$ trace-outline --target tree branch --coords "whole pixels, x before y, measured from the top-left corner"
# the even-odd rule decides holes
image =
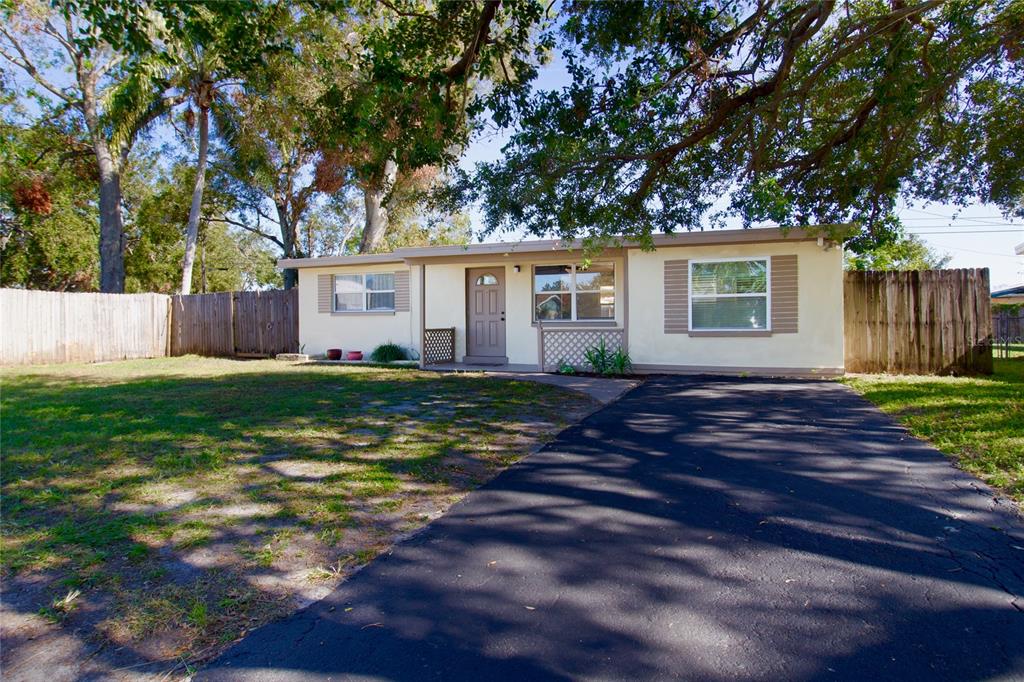
[[[227,218],[221,218],[211,217],[205,219],[209,222],[219,222],[238,227],[264,238],[274,243],[284,250],[284,245],[282,241],[274,236],[242,222]]]
[[[9,33],[5,27],[0,26],[0,33],[4,36],[20,57],[20,59],[9,52],[4,46],[0,45],[0,56],[25,71],[34,81],[60,99],[70,104],[74,104],[76,100],[47,80],[39,71],[31,61],[20,43]]]
[[[451,81],[462,79],[467,73],[478,56],[481,48],[485,43],[489,34],[491,24],[501,3],[501,0],[486,0],[478,21],[475,33],[460,59],[444,71],[444,75]]]

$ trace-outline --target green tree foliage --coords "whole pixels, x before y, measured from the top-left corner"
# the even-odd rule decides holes
[[[402,173],[410,175],[427,168],[452,168],[487,110],[505,108],[535,76],[537,66],[544,58],[551,42],[535,34],[544,14],[544,4],[535,0],[513,2],[445,0],[427,3],[420,0],[356,0],[348,13],[335,12],[322,20],[333,27],[342,39],[331,42],[335,52],[326,58],[327,87],[321,99],[320,139],[325,148],[336,149],[343,163],[350,167],[364,198],[364,224],[360,239],[360,252],[382,249],[390,217],[394,189]]]
[[[25,128],[5,116],[0,125],[0,285],[64,291],[89,291],[97,288],[99,275],[98,240],[98,216],[95,202],[91,200],[95,187],[95,170],[87,142],[81,139],[75,126],[60,119]]]
[[[1024,4],[1018,0],[931,0],[887,3],[875,0],[726,2],[648,0],[644,2],[568,2],[559,29],[573,83],[560,91],[535,93],[521,106],[496,112],[496,120],[515,129],[501,162],[482,165],[464,187],[466,200],[482,199],[489,230],[524,228],[532,234],[607,239],[620,234],[646,241],[653,231],[678,231],[719,224],[729,215],[739,215],[746,224],[767,221],[789,224],[857,222],[865,227],[854,246],[891,240],[900,229],[892,214],[898,196],[966,202],[975,197],[998,203],[1007,212],[1020,212],[1024,180],[1024,70],[1019,66],[1024,40]]]
[[[845,268],[852,270],[922,270],[943,268],[951,259],[950,254],[941,254],[930,248],[916,235],[901,235],[899,237],[860,252],[847,251],[845,259]]]
[[[178,101],[179,96],[166,92],[168,84],[159,67],[159,61],[136,60],[114,50],[101,36],[102,28],[57,2],[53,8],[40,0],[17,0],[0,5],[0,60],[6,69],[18,70],[31,84],[25,94],[41,111],[40,120],[72,113],[90,146],[96,169],[95,193],[98,197],[100,288],[107,292],[119,292],[124,290],[124,217],[122,213],[122,176],[133,147],[140,133]]]
[[[190,163],[178,163],[164,174],[155,163],[155,152],[151,150],[133,164],[125,192],[128,206],[126,264],[127,275],[126,290],[130,292],[153,291],[172,294],[179,289],[186,228],[196,170]],[[197,236],[197,259],[192,274],[191,291],[196,292],[226,291],[280,284],[280,276],[274,268],[274,256],[262,242],[241,234],[221,218],[236,209],[235,196],[208,190],[204,202],[206,209]]]

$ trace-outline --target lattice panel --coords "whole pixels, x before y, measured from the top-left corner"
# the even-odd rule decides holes
[[[543,345],[544,371],[555,371],[564,361],[579,369],[590,369],[586,360],[585,351],[598,345],[603,338],[610,352],[623,347],[624,334],[622,329],[555,329],[543,328]]]
[[[424,340],[424,364],[452,363],[455,359],[455,327],[448,328],[426,329]]]

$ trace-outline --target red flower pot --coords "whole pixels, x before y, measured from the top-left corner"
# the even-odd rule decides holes
[[[361,361],[363,358],[363,353],[360,351],[349,351],[347,354],[347,360],[352,361]]]
[[[342,356],[342,349],[336,348],[328,349],[326,354],[328,360],[341,360]]]

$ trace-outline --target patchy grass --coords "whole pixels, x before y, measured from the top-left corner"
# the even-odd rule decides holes
[[[1024,508],[1024,359],[995,361],[995,372],[992,376],[960,377],[874,375],[852,375],[842,380],[887,412],[898,418],[914,435],[928,440],[945,453],[953,457],[959,466],[1005,492]]]
[[[95,640],[135,651],[142,660],[188,661],[205,656],[254,627],[322,595],[354,569],[388,548],[396,536],[426,523],[468,491],[535,447],[591,406],[586,398],[548,386],[398,369],[282,365],[277,362],[178,358],[86,365],[3,369],[2,554],[0,558],[7,605],[89,633]]]

